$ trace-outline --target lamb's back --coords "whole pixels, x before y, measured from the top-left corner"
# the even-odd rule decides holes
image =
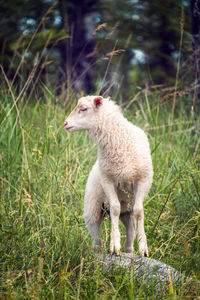
[[[152,166],[150,150],[149,143],[146,135],[143,130],[138,127],[134,125],[123,117],[121,117],[108,128],[112,133],[110,139],[107,151],[100,151],[99,159],[100,163],[100,167],[108,174],[121,180],[130,181],[152,173]]]

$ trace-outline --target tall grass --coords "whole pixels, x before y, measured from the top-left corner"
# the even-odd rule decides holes
[[[0,299],[145,299],[149,297],[159,299],[181,299],[185,297],[199,297],[200,293],[195,285],[189,292],[183,285],[175,289],[163,288],[159,295],[155,295],[155,290],[145,288],[145,281],[137,282],[130,270],[121,270],[106,272],[96,260],[91,245],[91,240],[85,227],[82,215],[84,189],[88,174],[96,158],[96,148],[89,139],[86,132],[66,133],[62,124],[71,107],[65,107],[61,104],[55,105],[53,100],[54,96],[47,94],[45,99],[26,104],[26,98],[13,107],[13,99],[5,89],[1,97],[1,126],[0,149],[1,172],[0,229],[0,275]],[[199,234],[200,224],[199,160],[199,127],[200,119],[187,105],[189,98],[176,99],[176,108],[172,119],[170,103],[161,103],[155,92],[152,100],[147,96],[138,98],[131,109],[123,108],[128,119],[145,130],[150,140],[154,169],[154,182],[150,193],[145,202],[145,225],[151,257],[167,263],[188,275],[192,275],[195,280],[200,279],[200,238]],[[104,243],[102,252],[106,253],[109,243],[110,222],[106,219],[101,228],[101,233]],[[123,243],[125,238],[123,225],[120,223]]]

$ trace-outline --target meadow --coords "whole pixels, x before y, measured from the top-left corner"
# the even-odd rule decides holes
[[[145,226],[147,235],[150,257],[166,263],[180,271],[186,276],[193,276],[194,282],[189,289],[184,285],[165,287],[157,295],[154,288],[150,289],[145,287],[145,277],[139,283],[131,271],[122,269],[106,272],[96,260],[92,247],[91,239],[85,227],[83,216],[83,199],[85,184],[90,170],[96,159],[97,149],[85,131],[69,134],[64,129],[64,120],[75,104],[75,98],[67,105],[55,100],[53,92],[47,89],[44,97],[27,101],[28,93],[22,100],[4,86],[1,90],[1,110],[0,121],[1,125],[0,148],[1,180],[0,216],[0,299],[199,299],[200,293],[197,287],[197,280],[200,280],[200,187],[199,172],[200,155],[199,148],[200,144],[199,131],[200,118],[192,106],[192,95],[177,97],[175,109],[172,113],[172,99],[161,100],[157,91],[150,95],[144,94],[137,98],[131,106],[121,105],[125,115],[130,121],[144,129],[150,140],[154,170],[154,179],[152,188],[144,204],[145,210]],[[107,253],[109,246],[110,223],[108,217],[101,226],[101,235],[104,242],[102,252]],[[120,224],[123,245],[125,238],[124,225]],[[137,244],[134,251],[138,253]]]

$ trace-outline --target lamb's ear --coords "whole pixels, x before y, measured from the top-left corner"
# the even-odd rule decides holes
[[[99,96],[95,97],[93,101],[94,101],[95,108],[96,107],[97,107],[102,104],[103,97]]]

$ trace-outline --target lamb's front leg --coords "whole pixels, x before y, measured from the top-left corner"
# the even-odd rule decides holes
[[[116,253],[118,256],[120,253],[120,247],[121,249],[120,240],[119,222],[120,210],[120,204],[116,191],[115,192],[114,182],[113,182],[107,178],[105,178],[101,180],[102,187],[109,201],[110,207],[111,227],[111,233],[110,250],[111,254]]]

